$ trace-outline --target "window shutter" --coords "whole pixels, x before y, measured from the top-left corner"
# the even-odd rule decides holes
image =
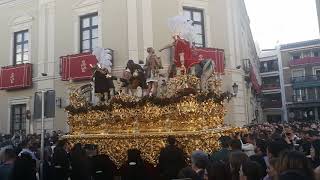
[[[36,92],[34,98],[34,119],[41,119],[42,104],[41,101],[42,103],[41,98],[41,92]]]
[[[45,109],[44,114],[45,118],[51,118],[55,117],[55,92],[54,90],[50,90],[45,93],[45,102],[44,100],[45,105]]]

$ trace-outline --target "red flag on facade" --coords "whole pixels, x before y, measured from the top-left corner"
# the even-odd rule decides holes
[[[90,80],[93,74],[92,70],[92,66],[94,66],[97,64],[97,60],[95,56],[90,53],[80,53],[82,54],[77,54],[73,55],[63,56],[60,58],[61,66],[61,72],[62,80],[66,81],[71,80],[77,81],[84,80]]]
[[[31,87],[32,85],[32,64],[19,64],[21,65],[2,67],[1,70],[1,89],[6,90],[22,88]]]

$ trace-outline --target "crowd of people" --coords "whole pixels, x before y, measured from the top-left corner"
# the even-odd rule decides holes
[[[210,154],[196,149],[189,158],[180,146],[178,141],[172,136],[167,137],[167,144],[159,153],[159,160],[156,167],[144,160],[139,150],[130,148],[127,153],[127,161],[119,169],[107,155],[99,154],[97,145],[70,144],[67,140],[61,138],[62,132],[54,132],[45,136],[44,161],[40,163],[40,135],[16,136],[4,135],[0,137],[0,180],[37,180],[41,176],[45,180],[111,180],[115,179],[128,180],[164,180],[179,179],[202,180],[314,180],[320,180],[320,123],[311,123],[295,122],[286,124],[272,123],[255,124],[247,126],[248,133],[242,134],[236,133],[230,136],[223,136],[219,138],[221,149]]]

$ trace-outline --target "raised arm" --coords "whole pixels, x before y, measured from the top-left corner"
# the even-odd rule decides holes
[[[169,44],[159,50],[159,52],[161,52],[166,49],[168,49],[174,46],[173,42],[172,44]]]

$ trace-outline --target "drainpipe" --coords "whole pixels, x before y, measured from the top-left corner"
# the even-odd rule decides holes
[[[283,111],[282,117],[283,117],[282,121],[287,122],[288,122],[288,115],[286,101],[285,87],[284,84],[283,67],[281,53],[280,49],[280,45],[278,45],[276,49],[277,49],[278,63],[279,70],[279,74],[281,90],[282,107],[282,113]]]

